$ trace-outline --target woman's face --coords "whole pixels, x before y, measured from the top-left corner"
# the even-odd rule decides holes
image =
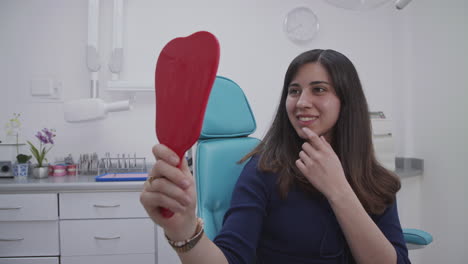
[[[338,119],[340,111],[340,101],[336,94],[330,77],[327,71],[321,64],[315,63],[309,63],[301,66],[287,88],[288,92],[286,103],[286,109],[290,122],[299,136],[304,139],[308,138],[302,130],[303,127],[307,127],[320,136],[324,136],[330,143],[332,138],[331,132]]]

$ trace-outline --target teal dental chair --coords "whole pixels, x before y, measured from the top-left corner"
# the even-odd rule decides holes
[[[233,188],[246,162],[241,164],[237,163],[242,157],[253,149],[260,141],[248,136],[256,130],[256,123],[248,102],[241,88],[233,81],[223,77],[217,76],[209,98],[201,134],[196,149],[195,158],[195,177],[197,189],[197,214],[205,221],[205,232],[209,238],[213,239],[221,229],[224,215],[230,205]],[[427,232],[416,229],[403,229],[404,237],[409,249],[420,248],[432,243],[432,236]]]
[[[197,144],[195,155],[195,175],[197,190],[197,214],[205,221],[205,232],[210,239],[214,238],[221,228],[224,215],[230,205],[233,188],[246,162],[241,164],[237,163],[242,157],[253,149],[260,141],[255,138],[247,137],[256,130],[256,123],[246,97],[240,87],[232,81],[226,78],[218,76],[215,81],[209,99],[204,119],[201,135]]]

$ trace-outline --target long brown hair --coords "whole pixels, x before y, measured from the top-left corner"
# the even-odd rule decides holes
[[[309,192],[314,193],[319,193],[305,178],[295,165],[304,140],[299,137],[288,119],[285,103],[287,96],[288,86],[301,66],[308,63],[318,63],[324,67],[330,76],[336,93],[341,103],[339,118],[333,129],[332,147],[340,160],[347,179],[363,206],[368,213],[379,214],[383,212],[389,204],[394,202],[396,192],[402,187],[397,176],[383,167],[376,160],[372,143],[371,126],[367,102],[362,87],[357,71],[351,61],[345,56],[337,51],[316,49],[302,53],[293,60],[289,66],[285,75],[281,98],[272,125],[259,145],[242,159],[241,162],[254,155],[259,155],[258,170],[279,173],[278,184],[280,195],[285,198],[294,183],[298,184]]]

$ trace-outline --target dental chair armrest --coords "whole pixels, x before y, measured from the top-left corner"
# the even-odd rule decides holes
[[[406,244],[407,243],[421,246],[425,246],[430,244],[433,240],[433,238],[431,234],[422,230],[409,228],[403,228],[403,233]]]

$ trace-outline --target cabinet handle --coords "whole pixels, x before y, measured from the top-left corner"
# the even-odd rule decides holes
[[[5,242],[21,241],[25,239],[23,238],[0,238],[0,241]]]
[[[94,238],[98,240],[109,240],[120,239],[120,236],[110,237],[101,237],[95,236]]]
[[[101,208],[111,208],[120,207],[120,204],[112,205],[99,205],[95,204],[94,207]]]
[[[17,206],[19,207],[0,207],[0,210],[17,210],[22,208],[22,206]]]

